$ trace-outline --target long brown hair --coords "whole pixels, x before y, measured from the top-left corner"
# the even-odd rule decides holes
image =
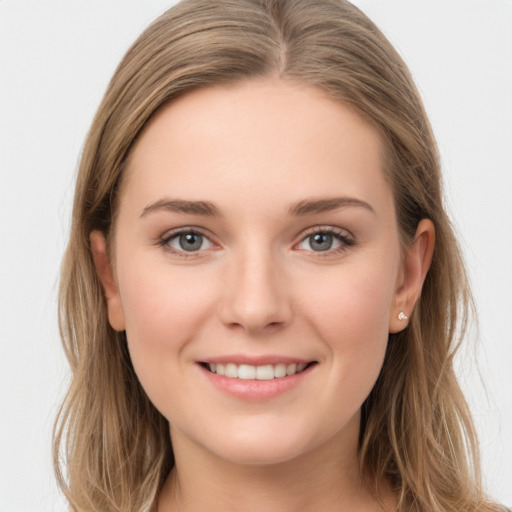
[[[368,483],[385,475],[392,481],[399,497],[399,510],[432,512],[488,510],[481,492],[476,434],[453,369],[453,358],[464,331],[471,300],[460,251],[443,207],[439,158],[431,127],[407,67],[387,39],[362,12],[345,0],[185,0],[157,19],[130,48],[112,78],[85,142],[77,181],[70,238],[63,264],[60,293],[60,331],[72,371],[72,381],[55,426],[54,453],[57,476],[74,512],[96,511],[149,512],[154,506],[158,491],[174,463],[167,422],[150,402],[137,380],[126,347],[125,334],[114,331],[108,322],[104,297],[92,260],[88,237],[92,230],[101,230],[108,239],[116,215],[117,191],[131,147],[152,116],[163,105],[191,89],[272,76],[322,89],[335,100],[349,105],[376,126],[386,147],[385,169],[394,193],[399,228],[404,244],[411,240],[421,219],[431,218],[436,228],[436,246],[432,265],[407,330],[391,335],[380,378],[363,406],[360,440],[360,468]]]

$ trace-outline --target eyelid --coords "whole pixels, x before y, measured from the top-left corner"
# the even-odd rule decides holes
[[[304,230],[301,235],[301,240],[308,236],[312,234],[321,233],[329,233],[348,238],[354,238],[354,235],[350,231],[345,228],[341,228],[336,226],[330,225],[315,225]]]
[[[157,244],[170,253],[181,257],[188,258],[197,257],[206,252],[212,249],[219,249],[220,245],[216,243],[211,234],[204,229],[196,226],[182,226],[167,231],[157,239]],[[354,235],[346,229],[337,227],[330,225],[313,226],[305,230],[301,233],[299,241],[294,244],[293,248],[295,248],[311,236],[319,233],[332,235],[340,242],[340,246],[336,248],[323,251],[316,251],[305,249],[298,249],[298,250],[314,254],[315,257],[325,257],[345,251],[349,247],[355,245],[356,241]],[[206,238],[211,243],[212,247],[195,251],[191,251],[179,250],[169,245],[170,240],[179,236],[188,234],[197,234]]]
[[[335,248],[324,251],[315,251],[308,249],[299,249],[297,250],[310,253],[309,255],[314,254],[314,257],[327,257],[345,251],[349,247],[354,246],[356,242],[354,235],[345,229],[333,226],[325,225],[317,225],[319,226],[314,226],[307,229],[302,233],[299,241],[293,246],[295,248],[305,241],[309,237],[315,234],[326,234],[334,236],[340,243],[340,246]]]
[[[160,246],[170,253],[185,258],[197,257],[203,253],[209,251],[209,250],[218,248],[219,246],[205,230],[196,226],[183,226],[181,227],[169,230],[159,237],[157,243]],[[169,242],[176,237],[188,234],[195,234],[200,235],[208,240],[212,247],[195,251],[186,251],[177,249],[171,246]]]

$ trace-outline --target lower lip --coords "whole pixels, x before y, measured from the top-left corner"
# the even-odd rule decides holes
[[[202,366],[198,365],[204,374],[215,387],[225,393],[237,398],[247,400],[264,400],[273,398],[283,394],[299,386],[308,376],[316,365],[312,365],[301,372],[296,374],[280,378],[276,378],[269,380],[247,380],[235,378],[230,378],[213,373],[209,371]]]

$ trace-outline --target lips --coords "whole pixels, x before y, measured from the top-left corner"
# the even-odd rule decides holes
[[[316,360],[278,355],[257,355],[233,354],[229,355],[208,357],[202,360],[196,361],[197,365],[201,372],[212,385],[223,393],[242,400],[259,401],[273,398],[292,390],[306,381],[318,364]]]
[[[317,365],[317,361],[307,361],[298,359],[265,357],[261,358],[243,357],[214,358],[198,363],[198,367],[213,387],[225,394],[239,400],[254,402],[260,402],[275,398],[293,390],[308,381],[308,375],[312,374]]]

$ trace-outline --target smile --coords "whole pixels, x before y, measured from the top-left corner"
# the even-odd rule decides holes
[[[315,362],[311,363],[287,364],[270,364],[257,366],[246,364],[241,364],[229,363],[225,364],[217,363],[203,363],[203,366],[212,373],[232,379],[253,380],[272,380],[294,375],[302,372]]]

